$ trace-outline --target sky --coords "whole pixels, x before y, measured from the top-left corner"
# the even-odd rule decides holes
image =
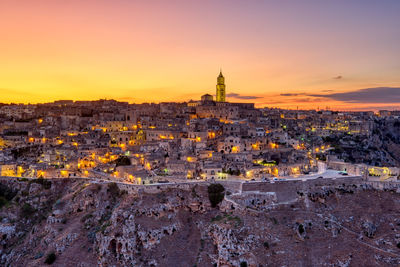
[[[215,94],[216,79],[221,68],[226,80],[227,100],[233,102],[253,102],[259,107],[275,107],[297,109],[373,110],[384,109],[400,109],[400,0],[270,0],[157,0],[34,0],[0,0],[0,103],[42,103],[61,99],[92,100],[103,98],[120,100],[132,103],[198,100],[203,93]]]

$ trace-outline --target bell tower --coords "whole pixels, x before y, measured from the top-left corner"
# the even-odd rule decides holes
[[[223,75],[222,76],[222,72],[220,69],[220,73],[218,77],[217,76],[216,94],[216,101],[219,102],[223,102],[227,101],[225,99],[226,92],[225,79]]]

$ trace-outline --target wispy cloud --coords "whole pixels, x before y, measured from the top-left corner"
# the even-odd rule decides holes
[[[368,88],[342,93],[320,94],[306,94],[309,96],[327,98],[332,99],[337,101],[341,101],[351,103],[400,103],[400,87],[377,87],[375,88]]]
[[[296,96],[303,95],[305,94],[291,93],[283,93],[285,94],[280,94],[280,96]]]
[[[230,94],[226,94],[226,97],[234,98],[236,99],[240,99],[249,100],[263,98],[260,96],[254,96],[242,95],[235,93],[228,93]]]
[[[338,80],[342,79],[343,77],[341,75],[333,77],[333,79]]]
[[[291,97],[295,96],[298,97],[302,96],[307,97],[313,97],[323,99],[328,99],[350,103],[400,103],[400,87],[377,87],[375,88],[368,88],[360,89],[348,92],[340,93],[315,94],[303,93],[290,93],[280,94],[280,96]],[[335,90],[324,90],[321,92],[332,92]]]

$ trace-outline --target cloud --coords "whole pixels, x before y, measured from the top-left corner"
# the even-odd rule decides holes
[[[332,78],[338,80],[344,78],[340,75]]]
[[[280,94],[280,96],[294,96],[305,95],[303,94],[289,93],[283,93],[285,94]]]
[[[320,98],[313,98],[307,97],[309,98],[299,98],[295,100],[298,102],[306,102],[311,103],[322,102],[326,102],[326,99]]]
[[[254,99],[258,99],[263,97],[257,96],[250,96],[242,95],[235,93],[228,93],[230,94],[226,94],[226,97],[234,98],[239,99],[249,100]]]
[[[374,88],[368,88],[342,93],[320,94],[307,94],[307,96],[327,98],[338,101],[346,102],[351,103],[400,103],[400,87],[378,87]]]

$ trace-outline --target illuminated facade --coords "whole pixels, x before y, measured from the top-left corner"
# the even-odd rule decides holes
[[[216,101],[219,102],[223,102],[227,101],[225,99],[226,91],[225,80],[224,75],[223,77],[221,70],[220,73],[218,77],[217,76],[216,94]]]

